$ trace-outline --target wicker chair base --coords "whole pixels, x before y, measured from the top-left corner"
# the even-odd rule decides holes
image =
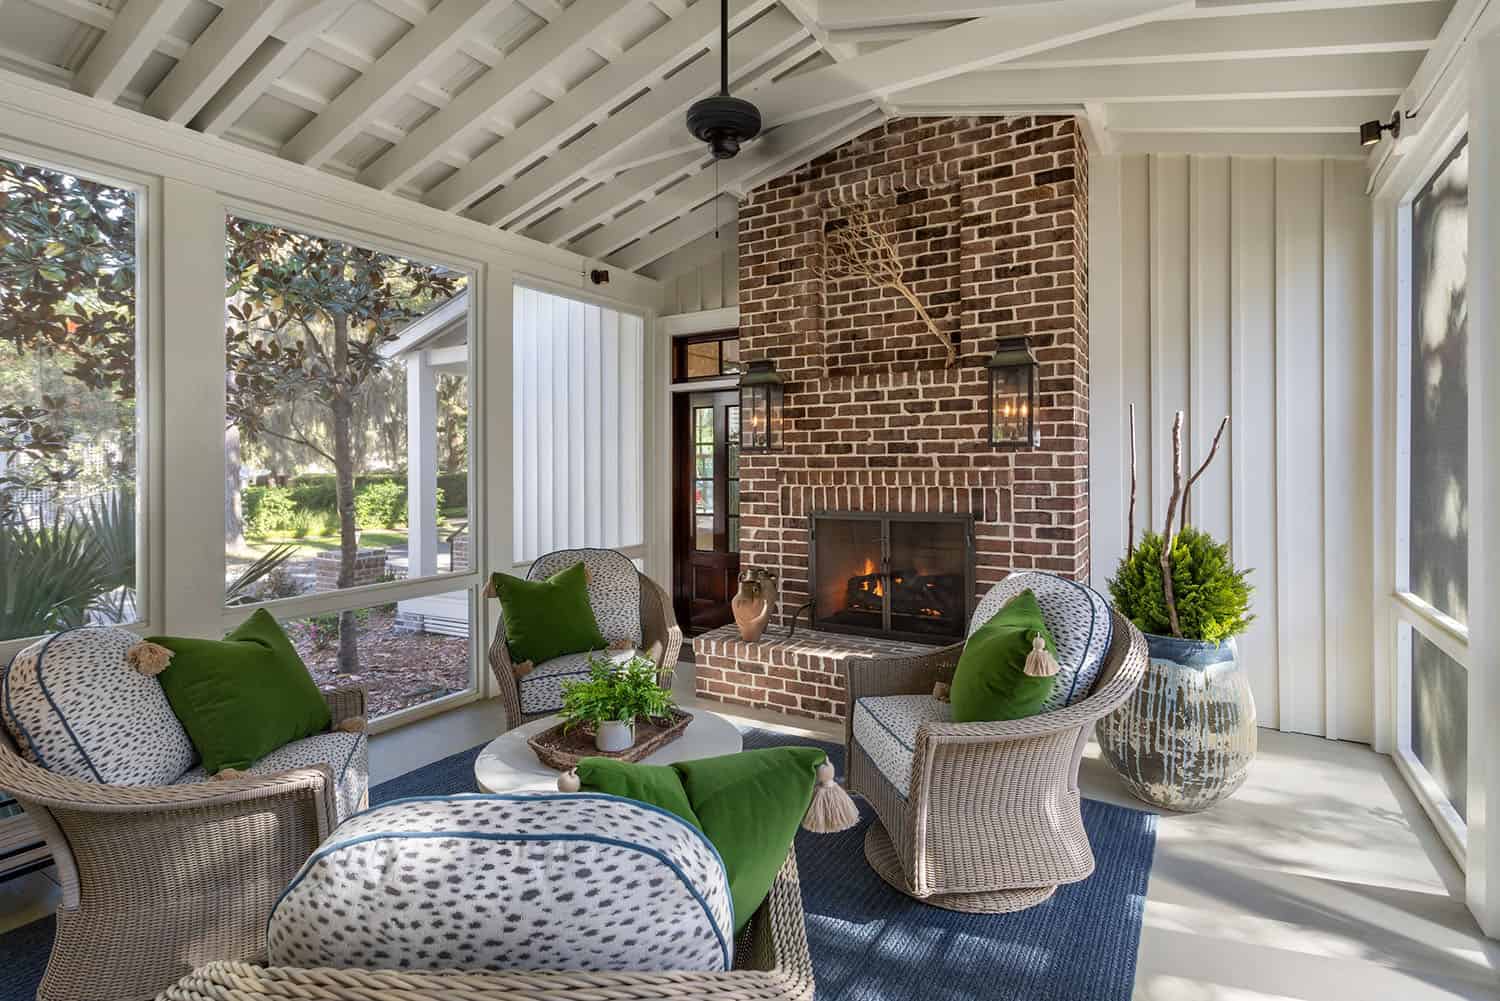
[[[1011,889],[970,893],[936,893],[920,897],[911,888],[892,840],[881,822],[877,819],[870,824],[865,839],[865,855],[870,865],[883,880],[899,891],[925,904],[949,910],[971,913],[1007,913],[1027,909],[1048,899],[1056,892],[1057,886]]]

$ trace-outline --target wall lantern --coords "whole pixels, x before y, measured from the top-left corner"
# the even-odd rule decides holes
[[[1001,338],[996,350],[987,363],[989,374],[989,444],[997,448],[1040,448],[1040,430],[1037,424],[1039,364],[1025,337]]]
[[[783,378],[776,372],[774,363],[768,360],[750,361],[747,371],[740,378],[741,452],[760,453],[780,451],[783,447],[784,395]]]

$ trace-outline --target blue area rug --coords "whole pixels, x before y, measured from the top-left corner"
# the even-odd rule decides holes
[[[798,834],[797,844],[807,928],[820,1001],[1130,1001],[1145,898],[1155,847],[1155,815],[1085,799],[1082,812],[1097,862],[1096,873],[1085,881],[1061,888],[1047,903],[1012,915],[964,915],[920,904],[888,887],[864,860],[863,837],[873,813],[861,802],[861,825],[839,835]],[[52,926],[49,919],[0,937],[0,1001],[31,1001],[51,944]],[[371,805],[407,796],[476,792],[473,767],[478,746],[373,787]],[[753,728],[745,733],[746,748],[799,744],[822,746],[842,774],[842,747]]]

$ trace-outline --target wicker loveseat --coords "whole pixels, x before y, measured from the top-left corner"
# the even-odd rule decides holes
[[[628,645],[656,662],[664,678],[676,665],[683,637],[677,624],[669,595],[651,579],[638,571],[632,560],[617,551],[598,549],[559,550],[538,558],[529,568],[526,580],[542,580],[582,562],[589,568],[589,601],[604,637],[614,645]],[[508,647],[505,622],[501,612],[489,652],[489,661],[496,680],[508,730],[556,712],[561,708],[560,681],[581,678],[588,672],[588,654],[572,654],[529,667],[519,676]]]
[[[1139,686],[1147,660],[1145,639],[1131,623],[1103,608],[1112,624],[1108,646],[1093,687],[1071,704],[1012,722],[943,723],[939,706],[930,707],[933,718],[918,725],[909,745],[910,770],[893,781],[889,755],[885,772],[855,734],[855,711],[860,699],[896,696],[930,697],[937,682],[950,682],[965,644],[956,644],[920,657],[850,662],[845,709],[849,790],[864,795],[878,816],[866,835],[865,850],[869,863],[891,886],[928,903],[954,910],[994,913],[1023,909],[1049,898],[1059,885],[1087,878],[1095,864],[1082,820],[1077,779],[1080,760],[1095,721],[1114,710]]]
[[[0,726],[0,787],[12,793],[47,841],[63,891],[53,949],[38,995],[39,1001],[70,1001],[107,997],[114,1001],[150,998],[199,964],[220,959],[253,960],[264,957],[267,915],[290,878],[338,822],[336,779],[328,765],[305,767],[274,774],[165,786],[106,785],[55,774],[24,759],[4,728]],[[334,724],[365,715],[365,689],[350,687],[325,693]]]
[[[352,970],[267,968],[244,962],[215,962],[195,971],[161,994],[161,1001],[373,1001],[577,1001],[582,998],[616,1001],[813,1001],[814,990],[795,855],[790,852],[765,902],[736,940],[734,970],[720,973],[614,973],[544,972],[406,973]]]

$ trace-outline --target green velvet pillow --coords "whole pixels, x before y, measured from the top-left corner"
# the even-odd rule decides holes
[[[1033,676],[1025,674],[1025,663],[1038,634],[1044,639],[1048,651],[1055,657],[1056,648],[1033,592],[1028,588],[1010,600],[966,641],[951,687],[952,714],[954,722],[977,722],[1011,720],[1035,715],[1052,692],[1057,676]]]
[[[502,606],[508,647],[513,661],[537,664],[568,654],[600,650],[608,648],[589,602],[586,566],[581,562],[542,581],[530,581],[500,573],[492,575],[493,589]]]
[[[699,827],[718,851],[726,867],[734,909],[736,932],[742,930],[767,896],[812,801],[818,766],[828,758],[823,750],[807,747],[777,747],[660,766],[641,765],[591,758],[582,760],[577,768],[582,789],[625,796],[666,809]],[[662,773],[672,771],[678,780],[675,784]]]
[[[331,720],[328,704],[284,631],[269,612],[262,608],[221,640],[152,636],[149,640],[174,651],[170,665],[157,676],[170,704],[202,758],[204,769],[212,775],[225,768],[245,769],[265,755],[289,743],[326,730]]]

